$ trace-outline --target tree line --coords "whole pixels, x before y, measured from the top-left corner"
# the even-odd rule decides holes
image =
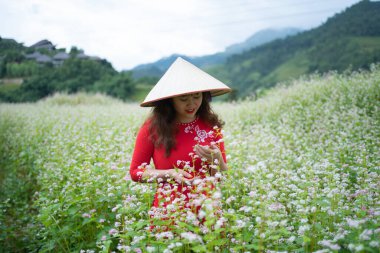
[[[74,56],[79,53],[76,47],[71,48],[69,53],[70,57],[63,61],[62,65],[56,66],[50,62],[40,63],[34,60],[27,59],[26,55],[36,52],[42,53],[46,55],[52,55],[61,52],[65,52],[65,49],[59,49],[54,51],[43,49],[34,49],[29,47],[25,47],[11,39],[2,39],[0,36],[0,79],[23,78],[22,84],[9,89],[2,88],[0,83],[0,101],[7,102],[32,102],[53,94],[57,92],[64,92],[69,93],[84,92],[103,93],[124,100],[130,100],[136,91],[137,85],[142,82],[151,84],[157,81],[152,79],[134,79],[130,72],[116,71],[108,61],[104,59],[80,58]]]

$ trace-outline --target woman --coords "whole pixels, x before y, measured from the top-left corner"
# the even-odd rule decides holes
[[[220,95],[229,92],[230,88],[193,65],[180,58],[178,58],[151,91],[141,106],[153,106],[152,113],[140,129],[136,139],[136,143],[130,168],[131,179],[137,182],[157,182],[158,186],[150,213],[151,217],[166,221],[170,218],[187,222],[197,225],[204,220],[205,212],[199,211],[214,189],[215,179],[221,175],[216,172],[227,170],[226,158],[221,130],[222,124],[217,115],[211,110],[209,102],[212,96]],[[150,168],[150,160],[153,159],[155,169]]]

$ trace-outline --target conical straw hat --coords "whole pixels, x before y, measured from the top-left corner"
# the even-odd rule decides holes
[[[212,96],[218,96],[229,92],[232,90],[228,86],[180,57],[178,57],[158,82],[152,89],[141,104],[142,107],[154,106],[154,102],[175,96],[198,92],[210,91]]]

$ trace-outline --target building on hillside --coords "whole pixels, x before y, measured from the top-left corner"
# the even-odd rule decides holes
[[[53,56],[53,63],[54,65],[58,65],[58,66],[62,65],[64,61],[70,58],[70,55],[65,52],[61,52],[57,53],[57,54]]]
[[[51,63],[55,66],[60,66],[67,60],[72,57],[79,59],[87,59],[97,61],[101,61],[102,59],[96,56],[89,56],[85,54],[83,50],[79,50],[77,54],[71,55],[70,54],[63,51],[58,52],[55,48],[55,47],[50,41],[46,40],[43,40],[31,46],[31,48],[37,49],[46,48],[44,49],[48,49],[52,52],[47,52],[50,54],[56,53],[55,55],[51,57],[48,55],[42,53],[37,50],[30,54],[25,55],[25,58],[30,60],[34,60],[38,63],[43,64],[47,63]]]
[[[38,57],[37,56],[36,61],[39,63],[48,63],[52,62],[52,58],[46,55],[42,55]]]
[[[55,46],[48,40],[44,39],[45,40],[42,40],[30,46],[31,48],[40,49],[46,49],[50,51],[51,51],[55,50]]]
[[[46,63],[53,62],[52,58],[50,56],[43,54],[42,54],[39,52],[34,52],[34,53],[26,55],[25,58],[27,59],[34,60],[38,63]]]
[[[101,61],[102,59],[100,57],[96,56],[89,56],[88,59],[96,61]]]
[[[25,58],[28,59],[34,59],[34,60],[38,57],[42,55],[42,54],[36,51],[31,54],[29,54],[25,55]]]
[[[89,56],[85,54],[83,50],[80,50],[78,54],[77,53],[76,58],[81,59],[88,59],[89,57]]]

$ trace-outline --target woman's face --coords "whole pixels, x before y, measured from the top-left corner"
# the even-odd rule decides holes
[[[175,109],[176,113],[176,117],[179,122],[184,123],[188,123],[194,120],[197,112],[201,105],[202,101],[202,94],[203,93],[199,92],[197,93],[193,93],[191,94],[174,97],[173,98],[173,105]]]

